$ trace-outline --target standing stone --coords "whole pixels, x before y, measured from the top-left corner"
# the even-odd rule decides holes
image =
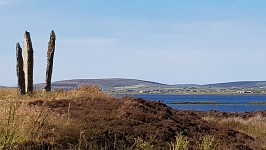
[[[34,60],[33,59],[33,51],[32,44],[30,36],[30,33],[26,31],[24,35],[24,64],[23,68],[24,66],[25,82],[25,90],[28,94],[29,93],[33,92],[33,64]]]
[[[52,30],[50,35],[50,39],[48,44],[47,59],[46,77],[46,83],[45,90],[47,91],[51,91],[51,81],[52,75],[53,65],[53,61],[55,48],[55,44],[56,36],[54,31]]]
[[[22,50],[19,43],[17,43],[16,46],[16,54],[17,62],[16,69],[17,73],[18,85],[18,94],[21,95],[25,95],[25,81],[23,67],[23,63]]]

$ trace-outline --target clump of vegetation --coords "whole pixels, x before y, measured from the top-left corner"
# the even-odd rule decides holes
[[[0,147],[4,149],[13,149],[19,146],[20,144],[29,142],[38,143],[49,143],[51,144],[55,142],[54,139],[58,136],[56,130],[60,126],[65,126],[68,124],[65,124],[66,116],[62,114],[60,114],[53,112],[47,108],[41,107],[30,107],[24,102],[13,100],[9,101],[1,101],[0,104],[0,136]]]
[[[258,116],[250,117],[252,118],[245,119],[238,117],[231,117],[227,118],[215,117],[204,117],[203,119],[213,124],[221,126],[226,126],[231,128],[249,135],[255,138],[258,137],[262,136],[266,136],[266,118],[261,115],[256,115]]]
[[[199,149],[204,150],[213,150],[217,148],[218,144],[219,144],[217,139],[213,136],[209,135],[208,135],[201,137],[199,141],[200,141],[199,145]]]
[[[0,131],[3,133],[0,136],[0,145],[2,149],[4,149],[12,145],[15,141],[19,140],[16,130],[17,124],[16,120],[17,120],[16,116],[19,106],[20,108],[20,103],[13,103],[7,102],[3,105],[0,106],[4,106],[0,109],[2,110],[1,117],[0,117],[2,122],[1,123]]]
[[[70,90],[58,89],[52,92],[45,92],[42,90],[35,90],[35,91],[24,96],[18,96],[17,93],[17,89],[5,88],[0,89],[0,100],[8,100],[12,99],[14,101],[28,102],[32,101],[41,100],[47,101],[63,99],[85,98],[96,99],[102,99],[111,98],[112,96],[106,93],[103,93],[99,87],[98,85],[84,85],[86,86],[82,86],[75,89]]]
[[[262,141],[266,139],[266,118],[261,115],[258,115],[248,118],[245,119],[240,117],[227,117],[229,118],[222,117],[217,117],[209,116],[202,118],[205,120],[214,125],[223,127],[227,127],[248,135],[254,138],[254,139],[258,139],[259,142],[260,138]],[[263,143],[259,143],[261,148],[266,148],[266,146],[265,142],[261,142]]]
[[[197,149],[202,150],[213,150],[217,149],[219,144],[219,140],[217,140],[214,136],[208,135],[204,135],[206,136],[202,136],[197,139],[196,143],[198,143]],[[188,138],[180,133],[176,136],[176,140],[175,143],[171,142],[170,145],[170,150],[187,150],[191,147],[189,147],[190,142]]]
[[[179,133],[176,137],[175,143],[171,142],[170,145],[170,150],[188,150],[189,142],[188,137],[183,136],[182,133]]]
[[[52,110],[46,107],[40,107],[37,105],[30,105],[34,102],[43,102],[40,104],[44,104],[50,101],[56,101],[62,99],[74,99],[78,97],[80,98],[99,99],[104,99],[112,97],[107,94],[101,92],[99,87],[95,85],[90,85],[88,86],[84,86],[76,89],[67,91],[62,90],[58,90],[51,92],[42,92],[41,90],[37,90],[27,95],[23,96],[18,96],[16,89],[6,88],[0,89],[0,149],[13,149],[18,147],[28,142],[42,145],[45,143],[49,145],[57,144],[56,142],[62,134],[62,130],[76,130],[73,132],[79,132],[79,126],[73,122],[72,124],[69,113],[59,113]],[[73,147],[81,147],[82,139],[83,135],[81,133],[78,141],[78,145],[74,145]]]
[[[151,143],[146,141],[139,137],[137,138],[135,138],[134,141],[135,141],[133,145],[132,145],[130,149],[139,150],[151,150],[155,149],[155,146],[151,144]]]

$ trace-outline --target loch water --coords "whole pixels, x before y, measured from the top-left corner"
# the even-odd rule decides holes
[[[139,98],[143,98],[149,100],[160,101],[175,109],[188,110],[199,110],[203,111],[212,110],[217,110],[225,112],[246,112],[251,111],[266,110],[266,104],[250,104],[256,102],[261,103],[265,103],[266,101],[266,95],[180,95],[158,94],[135,94],[133,95],[127,95],[129,96]],[[176,102],[209,102],[220,103],[218,104],[172,104]]]

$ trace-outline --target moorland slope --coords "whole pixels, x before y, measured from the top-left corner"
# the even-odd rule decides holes
[[[178,141],[182,141],[181,146],[186,146],[190,149],[202,149],[206,145],[213,149],[249,150],[252,149],[262,150],[266,148],[265,142],[266,136],[266,111],[243,113],[227,113],[214,111],[204,112],[175,110],[160,102],[150,101],[138,98],[123,97],[119,98],[101,92],[97,86],[86,86],[73,90],[67,91],[61,90],[48,93],[37,91],[32,94],[22,97],[16,96],[16,90],[12,89],[2,89],[0,96],[1,100],[0,111],[0,129],[1,135],[0,146],[5,148],[20,149],[125,149],[168,149],[180,146]]]

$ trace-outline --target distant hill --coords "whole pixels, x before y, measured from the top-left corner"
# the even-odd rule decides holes
[[[65,89],[71,88],[80,87],[78,86],[89,84],[95,84],[100,86],[103,88],[112,88],[117,87],[134,86],[138,86],[155,87],[159,87],[168,86],[168,85],[155,82],[141,80],[133,79],[127,79],[115,78],[112,78],[108,79],[77,79],[69,80],[57,81],[52,83],[53,88],[67,88]],[[42,84],[37,84],[36,87],[38,88],[42,88],[45,86],[42,82]]]
[[[188,87],[186,88],[193,87],[199,87],[202,85],[194,84],[178,84],[174,85],[171,85],[178,88],[185,88]]]
[[[226,88],[237,87],[244,88],[253,87],[257,87],[266,86],[266,81],[240,81],[238,82],[230,82],[224,83],[210,84],[202,85],[205,87],[222,88]]]
[[[79,79],[67,80],[57,81],[52,83],[53,88],[60,88],[69,89],[81,86],[82,85],[91,84],[95,84],[100,86],[100,87],[108,89],[108,88],[121,87],[133,87],[131,86],[138,87],[175,87],[179,88],[192,87],[197,87],[218,88],[239,88],[260,87],[266,87],[266,81],[249,81],[229,82],[224,83],[208,84],[204,85],[190,84],[184,84],[170,85],[149,81],[148,81],[133,79],[112,78],[108,78],[110,79]],[[44,88],[45,84],[41,83],[42,84],[36,84],[35,87],[40,88]]]

